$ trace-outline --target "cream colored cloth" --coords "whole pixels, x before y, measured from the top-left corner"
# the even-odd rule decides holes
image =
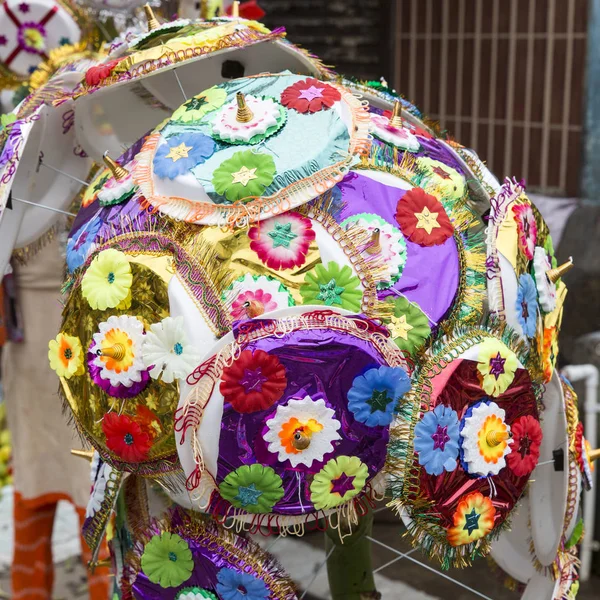
[[[89,463],[70,454],[70,449],[82,447],[73,425],[68,425],[67,418],[62,412],[61,400],[58,395],[59,380],[48,362],[48,342],[57,335],[61,324],[60,288],[62,283],[64,263],[58,241],[54,240],[39,252],[25,265],[15,269],[15,282],[23,321],[24,343],[8,343],[3,349],[3,377],[8,424],[12,434],[14,481],[15,490],[27,501],[47,495],[67,495],[77,506],[86,506],[90,490]]]

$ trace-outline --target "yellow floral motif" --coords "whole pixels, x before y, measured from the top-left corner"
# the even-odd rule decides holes
[[[402,315],[398,317],[394,315],[391,318],[390,324],[388,324],[388,328],[391,334],[393,339],[397,339],[408,340],[408,334],[414,327],[407,322],[407,315]]]
[[[109,249],[103,251],[96,256],[88,268],[82,280],[81,286],[82,294],[92,308],[98,310],[105,310],[109,308],[127,308],[131,302],[132,273],[130,264],[125,254],[117,250]]]
[[[428,233],[426,234],[431,234],[432,230],[436,228],[440,228],[441,226],[438,222],[438,212],[430,212],[429,207],[424,207],[422,212],[414,214],[417,219],[416,229],[423,229]]]
[[[83,349],[78,338],[64,333],[59,333],[57,337],[49,342],[49,347],[48,356],[51,368],[56,372],[58,376],[67,379],[84,373],[83,353]]]
[[[186,146],[186,143],[182,143],[178,146],[170,148],[170,150],[166,157],[172,159],[173,162],[177,162],[179,160],[183,158],[188,158],[189,152],[193,148],[190,146]]]
[[[514,353],[501,342],[495,339],[487,339],[479,346],[478,363],[478,369],[483,390],[490,396],[496,397],[504,393],[512,383],[516,370],[519,366],[518,360]]]

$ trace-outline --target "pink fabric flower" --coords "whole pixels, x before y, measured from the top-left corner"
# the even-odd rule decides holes
[[[529,260],[533,259],[535,247],[537,239],[537,226],[534,214],[531,205],[526,204],[522,205],[516,205],[512,208],[517,225],[519,237],[519,246],[525,255]]]
[[[245,319],[248,315],[248,306],[260,314],[271,311],[276,310],[278,306],[273,299],[271,294],[260,289],[254,291],[250,290],[240,293],[232,304],[231,311],[231,316],[235,319]]]
[[[249,230],[250,246],[262,262],[272,269],[281,270],[300,266],[305,264],[311,241],[315,240],[315,234],[309,219],[295,212],[288,212],[284,214],[270,218],[255,225]]]

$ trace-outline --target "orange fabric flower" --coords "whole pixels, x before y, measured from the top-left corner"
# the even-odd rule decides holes
[[[323,429],[323,425],[319,423],[314,419],[309,419],[306,423],[302,423],[295,417],[282,425],[282,429],[279,433],[279,437],[285,450],[288,454],[296,454],[302,451],[294,447],[293,442],[294,437],[297,432],[304,433],[310,438],[314,432],[318,432]]]
[[[493,530],[496,511],[490,499],[478,492],[474,492],[463,497],[458,505],[453,518],[454,524],[447,532],[447,537],[451,546],[458,546],[468,544],[476,541],[484,537]]]

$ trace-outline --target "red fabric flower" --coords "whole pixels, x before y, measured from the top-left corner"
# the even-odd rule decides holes
[[[540,454],[540,447],[543,435],[541,427],[539,423],[533,416],[528,415],[518,418],[511,426],[512,439],[511,452],[506,457],[506,462],[515,475],[520,477],[530,474],[538,463]]]
[[[260,350],[253,351],[245,350],[233,364],[223,370],[220,386],[220,390],[226,402],[230,403],[235,410],[241,413],[250,413],[267,409],[281,398],[287,385],[286,370],[277,357]]]
[[[327,108],[331,108],[335,102],[341,100],[341,94],[336,88],[312,78],[307,78],[288,87],[282,92],[281,99],[282,104],[301,113],[314,113]]]
[[[421,246],[430,246],[442,244],[453,235],[454,228],[449,219],[442,204],[433,196],[418,187],[409,191],[398,201],[395,217],[405,237],[411,241]]]
[[[106,438],[106,443],[108,448],[124,460],[131,463],[140,462],[147,458],[152,443],[149,435],[143,431],[141,425],[126,415],[120,415],[112,412],[105,415],[102,424],[102,428]]]
[[[260,20],[266,14],[264,10],[259,6],[257,0],[248,0],[248,1],[240,3],[239,10],[239,17],[250,20]],[[232,13],[232,6],[227,8],[226,12],[230,17]]]
[[[161,426],[160,419],[149,409],[145,406],[139,404],[136,408],[136,415],[133,420],[139,424],[143,432],[148,435],[150,439],[154,439],[161,433]]]
[[[89,86],[95,86],[99,84],[110,76],[117,65],[120,63],[121,59],[115,59],[88,69],[85,76],[86,84]]]
[[[427,131],[411,123],[404,119],[404,128],[414,135],[428,139],[432,139],[435,137]],[[392,114],[392,110],[385,110],[381,115],[391,120]]]

